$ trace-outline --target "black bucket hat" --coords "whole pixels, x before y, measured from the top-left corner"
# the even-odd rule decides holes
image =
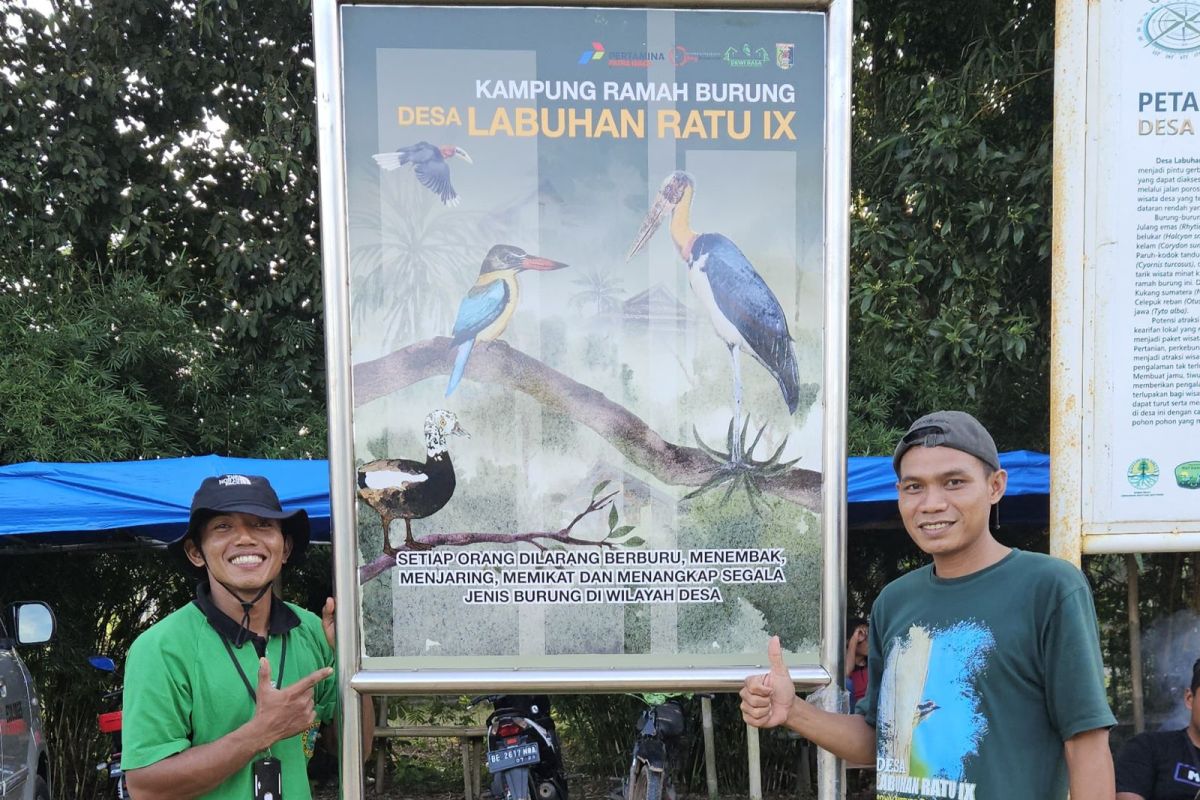
[[[303,509],[284,511],[276,493],[266,477],[253,475],[225,474],[204,479],[192,499],[188,528],[185,535],[168,547],[182,560],[186,572],[200,578],[207,571],[191,563],[182,546],[189,537],[197,541],[199,534],[207,521],[218,514],[237,512],[252,514],[263,518],[280,520],[282,533],[291,539],[292,547],[287,565],[298,565],[303,563],[310,536],[310,527],[307,512]]]

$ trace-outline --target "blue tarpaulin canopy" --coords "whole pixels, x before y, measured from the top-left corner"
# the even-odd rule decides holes
[[[171,542],[185,531],[192,494],[205,477],[231,473],[265,475],[275,487],[285,508],[303,507],[311,517],[314,541],[329,541],[330,521],[328,461],[322,460],[267,460],[206,456],[186,458],[106,463],[23,463],[0,468],[0,537],[16,536],[42,544],[100,543],[115,535]],[[890,457],[855,457],[848,460],[848,494],[850,527],[899,527],[894,476]],[[1009,473],[1009,488],[1000,510],[1002,524],[1045,524],[1048,518],[1049,458],[1046,454],[1020,451],[1001,454],[1001,463]]]
[[[330,525],[328,461],[322,460],[274,460],[229,458],[211,455],[187,458],[101,463],[21,463],[0,468],[0,536],[37,535],[42,543],[95,542],[107,531],[167,542],[176,540],[185,533],[192,495],[204,478],[230,473],[266,476],[275,487],[285,508],[304,507],[311,519],[313,539],[328,541]]]

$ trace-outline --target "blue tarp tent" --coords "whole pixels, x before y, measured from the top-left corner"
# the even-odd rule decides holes
[[[205,456],[188,458],[106,463],[23,463],[0,468],[0,537],[15,536],[40,544],[64,545],[107,541],[116,535],[170,542],[180,537],[185,529],[192,494],[203,478],[228,473],[266,475],[280,492],[284,507],[305,507],[312,521],[314,541],[328,541],[330,528],[328,462],[324,460],[264,460]],[[855,457],[848,461],[849,522],[852,528],[899,527],[893,471],[889,457]],[[1001,524],[1045,524],[1048,518],[1049,456],[1019,450],[1001,455],[1001,463],[1009,473],[1009,490],[1001,506]]]
[[[185,532],[192,494],[205,477],[231,473],[265,475],[279,491],[284,508],[304,507],[311,518],[313,539],[328,541],[330,525],[328,462],[324,460],[273,460],[229,458],[209,455],[200,457],[105,463],[21,463],[0,468],[0,536],[37,535],[40,543],[65,544],[102,540],[105,532],[120,532],[130,536],[171,542]]]

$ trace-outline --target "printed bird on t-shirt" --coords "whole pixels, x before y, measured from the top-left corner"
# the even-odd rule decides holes
[[[357,471],[358,496],[380,516],[384,534],[383,552],[390,557],[397,551],[390,543],[390,524],[397,518],[404,519],[406,528],[405,547],[411,550],[429,549],[431,545],[415,540],[412,535],[411,520],[429,517],[444,507],[454,494],[456,483],[454,470],[447,447],[448,435],[470,436],[459,424],[456,414],[438,408],[428,414],[424,423],[427,457],[424,463],[405,459],[380,459],[363,464]]]
[[[450,170],[448,160],[456,156],[468,163],[473,163],[466,151],[454,145],[438,146],[422,141],[413,145],[401,147],[393,152],[374,154],[373,158],[381,168],[391,171],[412,163],[417,180],[425,187],[436,194],[444,205],[453,206],[458,204],[459,198],[450,181]]]

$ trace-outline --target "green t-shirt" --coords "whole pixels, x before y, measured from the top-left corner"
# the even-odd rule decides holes
[[[963,800],[1059,800],[1068,794],[1063,742],[1078,733],[1116,724],[1106,700],[1097,624],[1091,594],[1081,571],[1061,559],[1014,550],[998,563],[965,577],[942,580],[929,565],[895,580],[884,589],[873,606],[870,623],[869,690],[857,709],[877,731],[877,800],[952,798]]]
[[[218,633],[194,602],[168,616],[139,636],[131,648],[126,662],[123,704],[122,767],[127,771],[147,766],[192,747],[215,741],[251,720],[255,706]],[[282,681],[277,674],[284,635],[272,633],[267,642],[266,653],[276,685],[287,686],[318,669],[333,665],[334,655],[325,638],[319,617],[292,604],[283,604],[299,622],[286,633],[287,644]],[[302,734],[273,744],[271,754],[282,762],[283,796],[291,800],[311,799]],[[253,797],[249,764],[199,800],[246,800]],[[336,697],[336,683],[332,676],[315,686],[316,717],[323,722],[333,719]],[[251,686],[257,688],[258,656],[252,642],[232,649]],[[286,610],[278,616],[290,618]]]

